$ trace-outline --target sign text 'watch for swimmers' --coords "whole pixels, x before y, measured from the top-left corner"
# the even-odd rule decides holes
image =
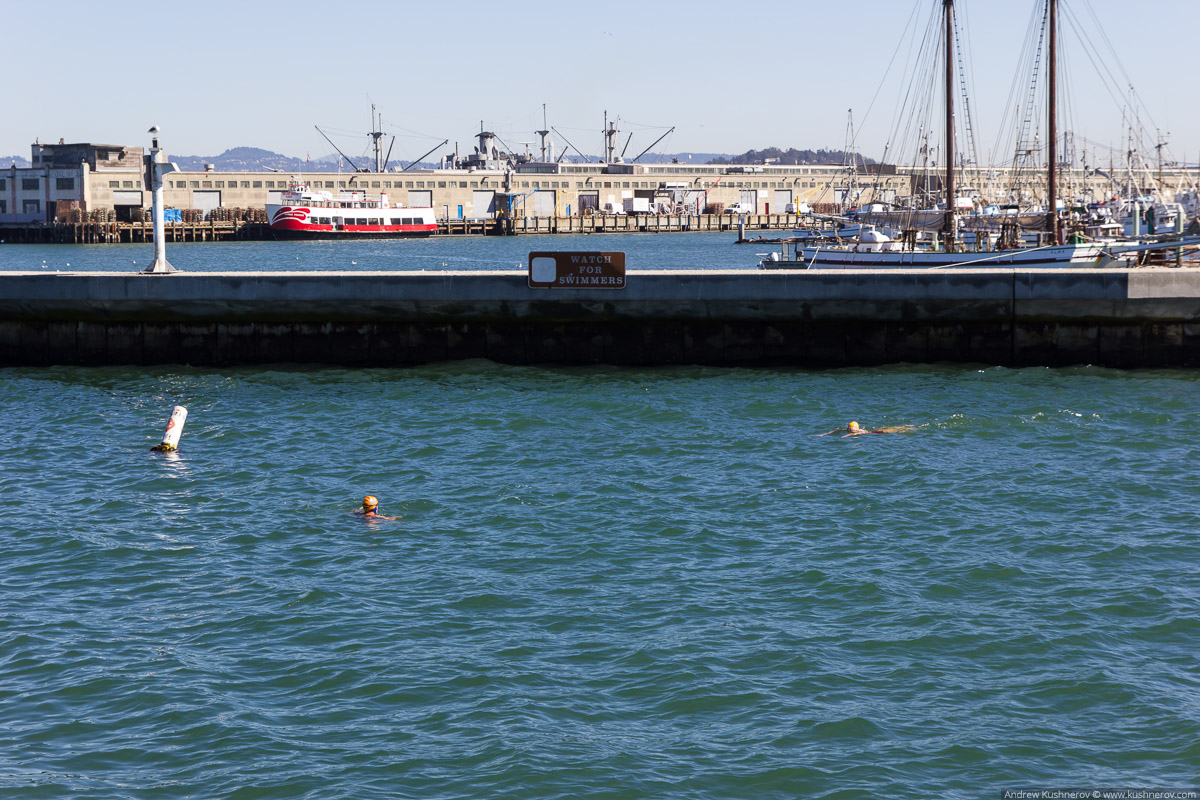
[[[530,252],[528,286],[538,288],[589,288],[624,289],[626,284],[625,252]]]

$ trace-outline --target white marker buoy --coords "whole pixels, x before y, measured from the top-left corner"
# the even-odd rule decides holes
[[[161,443],[151,449],[157,451],[173,451],[178,449],[178,445],[188,413],[186,408],[182,406],[175,406],[173,410]]]

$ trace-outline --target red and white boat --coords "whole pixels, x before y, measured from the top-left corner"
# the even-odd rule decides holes
[[[377,199],[369,199],[364,190],[341,191],[335,196],[325,191],[314,191],[308,184],[296,183],[283,192],[280,204],[267,203],[266,208],[272,231],[279,238],[361,238],[384,237],[427,237],[437,231],[433,207],[390,206],[387,194],[382,192]]]

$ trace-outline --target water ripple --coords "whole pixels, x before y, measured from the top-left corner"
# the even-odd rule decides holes
[[[1185,786],[1193,782],[1200,722],[1195,703],[1199,547],[1192,536],[1198,495],[1185,467],[1200,448],[1200,387],[1192,373],[901,367],[839,371],[542,369],[469,362],[408,370],[45,369],[0,372],[0,793],[24,797],[754,797],[969,796],[1023,786]],[[191,411],[179,454],[149,453],[174,403]],[[816,436],[853,418],[870,425],[916,424],[916,433],[846,438]],[[362,521],[349,513],[369,492],[400,522]]]

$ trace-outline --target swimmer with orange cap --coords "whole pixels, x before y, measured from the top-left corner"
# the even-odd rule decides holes
[[[362,506],[354,511],[353,513],[362,515],[364,519],[378,519],[396,521],[400,517],[394,517],[384,516],[379,513],[379,502],[377,498],[371,494],[363,498]]]
[[[864,434],[875,434],[909,432],[917,429],[915,425],[909,425],[891,426],[873,430],[868,430],[861,427],[857,421],[852,421],[844,428],[840,428],[821,434],[817,436],[826,436],[836,433],[840,433],[844,434],[842,438]]]

